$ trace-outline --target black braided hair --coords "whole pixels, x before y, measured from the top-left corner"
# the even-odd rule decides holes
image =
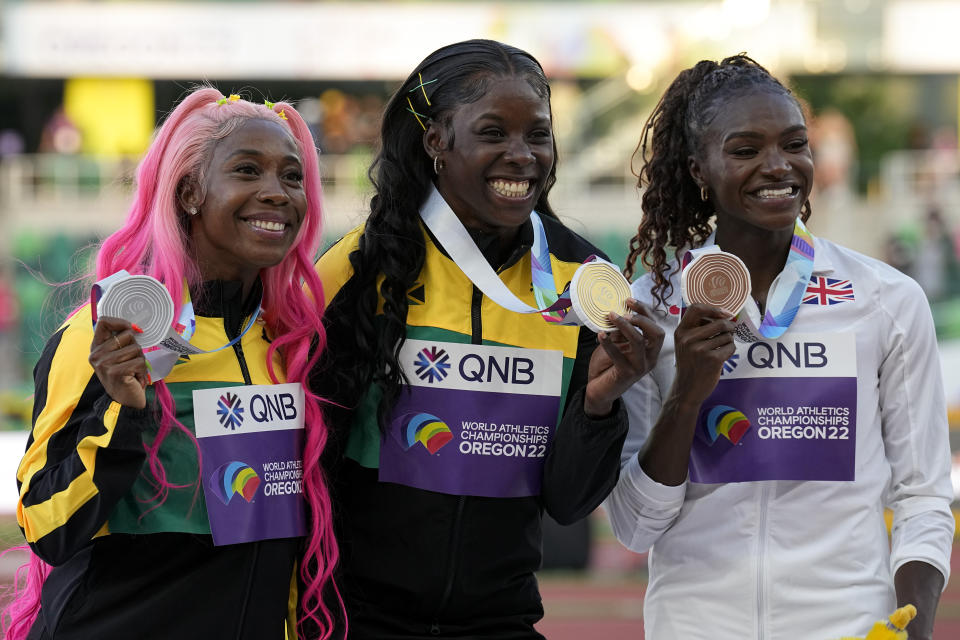
[[[451,44],[431,53],[417,66],[387,103],[383,117],[379,148],[368,173],[375,190],[368,219],[357,249],[349,255],[353,276],[335,298],[325,317],[331,322],[331,333],[340,344],[327,343],[338,354],[325,373],[338,376],[334,400],[354,407],[373,382],[384,391],[377,411],[381,426],[398,398],[404,379],[398,358],[405,335],[408,295],[423,267],[426,249],[418,212],[433,186],[433,165],[423,146],[424,127],[431,121],[446,127],[457,108],[483,98],[494,79],[521,76],[549,105],[550,89],[540,63],[527,52],[495,41],[478,39]],[[548,201],[548,193],[555,181],[555,166],[551,171],[535,208],[542,215],[556,217]],[[378,294],[384,299],[382,321],[375,321],[378,299],[377,281],[382,276]]]
[[[792,92],[763,67],[744,53],[717,62],[704,60],[681,72],[666,91],[647,121],[633,159],[643,163],[638,175],[639,187],[646,187],[642,199],[643,217],[636,234],[631,240],[625,271],[628,278],[632,278],[637,259],[650,270],[654,281],[652,294],[661,304],[672,292],[666,246],[681,249],[702,243],[711,233],[710,219],[714,213],[712,204],[701,199],[699,188],[689,173],[688,157],[700,152],[704,134],[718,113],[727,106],[732,98],[759,91],[767,91],[789,96],[803,112],[801,105]],[[804,206],[801,220],[806,221],[811,212],[809,201]]]

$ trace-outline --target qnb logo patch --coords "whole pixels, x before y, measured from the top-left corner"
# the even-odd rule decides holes
[[[416,375],[421,379],[430,383],[442,381],[448,375],[448,371],[450,367],[449,356],[445,350],[434,347],[424,348],[418,353],[414,363]]]
[[[227,392],[219,398],[217,408],[220,424],[226,429],[234,430],[243,424],[244,415],[244,409],[238,395]]]
[[[721,435],[733,444],[737,445],[750,428],[751,424],[743,412],[733,407],[725,405],[714,405],[707,414],[704,421],[704,435],[708,444],[713,445]]]
[[[739,363],[739,354],[734,353],[731,357],[724,362],[722,368],[721,375],[732,373],[735,370]]]
[[[213,472],[208,481],[208,488],[227,506],[235,495],[239,495],[248,503],[252,501],[260,484],[261,480],[254,470],[244,462],[236,461],[231,461],[219,467]]]

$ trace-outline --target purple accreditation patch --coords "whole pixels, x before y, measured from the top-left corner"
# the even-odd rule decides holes
[[[304,440],[303,417],[303,391],[299,384],[241,386],[193,391],[196,432],[202,456],[202,481],[207,512],[215,546],[269,539],[304,536],[307,532],[306,508],[303,492],[302,456]]]
[[[855,480],[857,386],[854,336],[848,334],[814,335],[792,335],[788,332],[778,341],[738,344],[736,354],[725,364],[721,378],[710,397],[704,402],[699,416],[689,464],[690,481],[700,483],[716,483],[785,480],[851,481]]]
[[[540,493],[544,458],[558,420],[562,358],[561,352],[501,347],[407,340],[401,352],[401,361],[408,365],[407,376],[411,383],[400,396],[387,429],[381,438],[379,480],[443,493],[495,497],[523,497]]]

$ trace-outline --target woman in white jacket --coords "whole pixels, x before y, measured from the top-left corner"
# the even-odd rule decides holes
[[[632,242],[627,275],[639,257],[650,272],[633,283],[634,296],[653,307],[666,336],[658,366],[623,396],[631,416],[620,479],[606,505],[619,541],[637,552],[652,550],[644,619],[648,639],[823,640],[862,634],[899,604],[913,603],[920,613],[909,628],[911,639],[930,638],[938,600],[948,576],[953,527],[946,414],[931,316],[922,291],[912,280],[880,262],[811,235],[802,224],[810,214],[813,163],[802,110],[791,92],[752,59],[740,54],[719,62],[703,61],[678,75],[652,114],[641,141],[644,218]],[[683,305],[679,267],[714,245],[741,258],[751,274],[751,297],[737,317],[709,305]],[[892,545],[884,523],[884,507],[894,512]]]

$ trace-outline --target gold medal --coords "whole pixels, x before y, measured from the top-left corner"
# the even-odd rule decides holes
[[[718,250],[698,255],[681,273],[681,292],[686,304],[704,304],[720,308],[735,317],[746,303],[751,291],[751,280],[749,271],[743,262],[735,255]]]
[[[607,318],[608,312],[612,311],[621,316],[627,315],[626,301],[631,295],[629,282],[613,264],[600,260],[596,260],[580,266],[575,273],[569,291],[572,305],[571,310],[581,322],[595,332],[608,331],[618,329]]]

